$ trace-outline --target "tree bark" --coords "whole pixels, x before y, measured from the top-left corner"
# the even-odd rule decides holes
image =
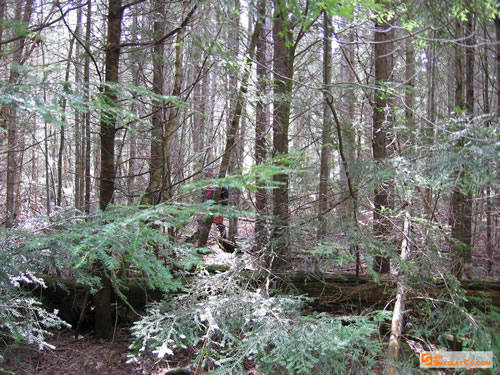
[[[104,211],[113,200],[115,177],[115,143],[117,112],[118,110],[116,89],[111,86],[119,81],[120,38],[121,36],[121,24],[123,13],[122,0],[109,0],[108,23],[108,28],[105,59],[105,80],[106,84],[102,89],[102,98],[106,108],[102,110],[100,122],[100,165],[101,169],[100,174],[100,185],[99,208]]]
[[[475,108],[474,104],[475,100],[475,82],[474,75],[476,47],[474,26],[475,22],[475,18],[474,13],[470,13],[465,27],[467,36],[466,45],[465,78],[465,107],[467,111],[467,115],[470,121],[474,121],[475,112]],[[472,260],[472,254],[473,250],[472,246],[473,242],[472,224],[473,218],[473,197],[471,188],[470,186],[465,194],[465,202],[464,218],[465,236],[464,241],[468,247],[463,255],[464,264],[470,263]],[[466,172],[469,168],[465,168]]]
[[[21,167],[20,163],[21,153],[19,140],[20,136],[17,121],[17,110],[15,106],[11,106],[7,104],[3,104],[1,110],[1,116],[5,125],[2,126],[7,128],[7,144],[8,150],[7,155],[6,208],[5,227],[10,228],[16,225],[18,212],[19,208],[16,204],[18,197],[16,194],[17,189],[16,182],[20,181]],[[18,70],[16,64],[22,65],[24,60],[23,56],[26,38],[21,36],[15,43],[10,72],[9,77],[9,84],[12,85],[16,84],[19,76]],[[26,25],[29,24],[33,10],[33,0],[17,0],[15,14],[15,20],[22,22]]]
[[[496,62],[495,66],[496,72],[496,116],[497,120],[500,119],[500,16],[496,16],[494,21],[495,23],[496,50]]]
[[[84,209],[86,214],[90,214],[91,183],[91,137],[90,116],[90,112],[88,111],[83,113],[84,139],[84,196]],[[85,89],[84,97],[87,103],[90,101],[90,58],[88,54],[86,54],[84,64],[84,91]],[[92,15],[92,0],[88,0],[86,20],[85,43],[88,50],[90,46]]]
[[[236,57],[239,57],[240,43],[240,12],[236,10],[240,9],[240,0],[234,0],[234,7],[235,11],[232,14],[229,24],[231,25],[228,31],[228,44]],[[239,167],[239,155],[242,147],[240,142],[241,138],[241,134],[244,129],[245,123],[244,115],[246,102],[241,111],[239,131],[237,132],[234,149],[231,155],[229,164],[228,175],[232,175]],[[236,104],[235,100],[238,89],[238,71],[231,71],[229,75],[229,80],[228,91],[229,113],[234,113]],[[228,238],[234,239],[238,231],[238,217],[229,217],[228,234]],[[229,193],[229,205],[233,207],[238,207],[239,203],[239,189],[234,188],[230,188]],[[227,131],[230,132],[231,119],[228,115]],[[248,22],[248,27],[251,28],[251,22]],[[247,33],[249,39],[252,33]]]
[[[331,95],[327,95],[326,102],[332,113],[336,127],[337,132],[339,153],[346,179],[350,198],[352,205],[352,221],[357,231],[359,229],[358,214],[358,194],[354,186],[351,171],[352,171],[350,161],[346,155],[345,146],[341,124],[333,103],[333,99]],[[358,278],[360,273],[360,257],[358,245],[351,246],[355,253],[356,259],[356,278]]]
[[[152,104],[152,111],[153,109],[151,124],[152,126],[150,152],[149,183],[141,200],[141,204],[158,204],[161,198],[161,186],[164,173],[165,161],[162,157],[162,146],[164,135],[163,109],[164,103],[162,100],[154,100]],[[164,94],[164,62],[165,58],[164,54],[165,46],[163,40],[154,44],[153,53],[153,93],[159,96]],[[162,20],[165,16],[165,5],[164,1],[157,1],[156,4],[157,19],[154,23],[154,38],[161,38],[164,33],[164,23]]]
[[[6,1],[7,0],[0,0],[0,19],[3,20],[5,19]],[[0,42],[3,41],[3,32],[4,30],[3,23],[0,23]],[[0,53],[1,53],[3,49],[3,45],[4,44],[0,43]]]
[[[51,198],[51,191],[50,187],[51,183],[51,173],[49,161],[49,155],[48,138],[49,131],[47,122],[44,122],[44,151],[45,155],[44,156],[45,178],[45,183],[46,203],[45,208],[46,206],[46,213],[49,218],[52,211]]]
[[[415,80],[416,71],[415,66],[415,50],[413,44],[413,39],[411,36],[407,36],[405,43],[405,55],[406,59],[405,64],[405,83],[406,87],[404,104],[405,102],[405,119],[408,127],[413,128],[415,124],[414,121],[414,102]],[[429,97],[429,103],[430,113],[434,112],[433,92],[433,88],[431,83],[431,93]],[[429,66],[431,67],[430,82],[433,82],[433,70],[434,62],[432,57],[429,57]],[[429,48],[432,50],[432,46]],[[431,124],[432,120],[430,120]]]
[[[484,190],[486,201],[486,251],[488,259],[487,268],[488,274],[491,275],[493,264],[493,254],[492,231],[493,233],[492,222],[493,208],[491,196],[491,184],[488,183]],[[490,96],[489,92],[490,88],[489,77],[489,55],[488,46],[484,44],[483,51],[483,94],[484,112],[488,117],[490,114]],[[484,26],[483,33],[485,40],[487,36],[487,31],[486,26]],[[492,126],[489,120],[487,123],[488,127]]]
[[[105,80],[106,84],[102,89],[102,98],[106,108],[102,109],[100,124],[100,168],[99,209],[104,211],[113,200],[115,177],[115,145],[116,125],[118,109],[116,89],[111,86],[119,81],[119,70],[121,27],[123,13],[122,0],[109,0],[109,6],[107,23],[108,27],[105,60]],[[111,308],[112,285],[104,265],[99,262],[96,265],[96,273],[101,277],[102,287],[96,297],[96,309],[95,336],[99,338],[108,339],[113,338],[113,328]]]
[[[194,69],[193,76],[194,84],[192,96],[193,106],[195,111],[192,117],[192,122],[191,133],[193,145],[193,151],[195,155],[194,168],[196,170],[201,170],[204,164],[207,160],[204,154],[204,147],[205,143],[204,138],[205,133],[212,134],[211,129],[207,130],[205,126],[204,115],[204,107],[202,95],[202,85],[209,85],[210,77],[209,72],[204,72],[204,66],[202,66],[202,52],[198,46],[193,46],[191,53],[191,57],[194,63]],[[205,144],[212,144],[209,141]],[[212,160],[209,156],[208,161]]]
[[[391,27],[386,23],[377,23],[375,25],[375,43],[374,48],[375,70],[375,82],[376,88],[373,112],[373,138],[372,143],[373,157],[377,165],[383,166],[387,153],[386,147],[387,139],[386,111],[389,104],[385,87],[389,77],[388,45],[391,35],[390,31]],[[382,211],[389,206],[387,191],[383,183],[380,183],[374,190],[373,230],[375,237],[382,242],[386,239],[389,231],[387,222]],[[390,273],[390,263],[389,259],[382,256],[375,256],[373,267],[377,273]]]
[[[341,25],[342,28],[351,29],[345,36],[341,36],[339,40],[342,46],[341,69],[341,81],[349,83],[342,90],[339,100],[340,104],[340,112],[345,114],[345,120],[342,125],[342,131],[344,143],[343,148],[344,148],[345,162],[352,166],[356,159],[355,152],[356,148],[355,109],[357,105],[356,101],[355,86],[356,85],[354,69],[355,55],[355,41],[352,28],[352,22],[347,19],[343,19]],[[353,212],[355,217],[358,214],[354,212],[355,203],[352,198],[350,192],[342,193],[345,202],[339,206],[338,216],[342,221],[345,219],[349,221],[353,220]],[[339,159],[340,179],[343,187],[350,183],[345,179],[346,173],[344,169],[344,162],[339,154]],[[351,182],[354,186],[355,182],[351,173]],[[335,169],[334,164],[329,169]],[[353,244],[352,247],[357,246]]]
[[[264,100],[267,91],[268,69],[266,54],[267,49],[266,44],[267,44],[266,31],[264,27],[265,23],[265,13],[261,18],[256,21],[261,24],[261,29],[256,46],[257,91],[259,96],[256,105],[255,145],[255,162],[257,166],[261,165],[266,161],[267,155],[267,149],[266,138],[269,125],[269,119],[267,114],[269,107]],[[266,214],[267,216],[267,194],[264,181],[257,179],[256,184],[258,188],[255,194],[256,218],[255,226],[256,250],[262,249],[267,241]]]
[[[332,58],[331,24],[332,20],[327,11],[323,11],[323,25],[324,29],[323,46],[323,76],[324,94],[322,135],[320,161],[320,177],[319,186],[318,211],[319,225],[317,235],[318,240],[323,239],[326,233],[326,226],[327,224],[325,216],[328,210],[328,182],[330,169],[329,168],[329,162],[331,147],[331,113],[328,107],[328,98],[331,82]]]
[[[388,348],[388,355],[390,362],[386,366],[386,373],[390,375],[397,373],[392,364],[397,363],[399,360],[399,354],[401,343],[401,336],[403,329],[404,313],[406,296],[407,292],[406,277],[399,268],[397,278],[397,287],[396,298],[393,311],[391,329],[391,333]],[[403,265],[409,256],[410,216],[407,210],[405,214],[403,229],[403,239],[401,243],[401,249],[400,258]]]
[[[491,273],[494,265],[493,254],[495,239],[495,226],[493,223],[494,219],[498,217],[496,207],[494,203],[495,190],[491,186],[488,190],[487,208],[488,212],[487,217],[487,244],[488,266],[488,272]],[[496,47],[495,53],[496,57],[495,71],[496,75],[496,114],[495,118],[498,122],[500,118],[500,16],[494,18],[495,27]]]
[[[180,111],[178,106],[174,105],[170,108],[166,125],[165,132],[162,142],[162,159],[165,172],[162,179],[161,188],[162,195],[164,200],[171,197],[171,181],[170,160],[170,155],[171,145],[174,134],[177,129],[178,118]],[[181,95],[183,78],[183,55],[184,47],[185,27],[183,27],[177,32],[176,45],[175,64],[174,83],[172,91],[172,96],[180,99]],[[182,19],[185,19],[184,15],[190,2],[184,0],[183,4]],[[189,17],[194,13],[190,12],[187,17]]]
[[[131,131],[130,134],[128,146],[129,159],[127,165],[127,172],[128,176],[127,181],[127,191],[128,195],[127,204],[132,205],[135,199],[134,196],[136,192],[136,175],[135,177],[136,159],[138,154],[137,145],[137,131]],[[139,87],[140,83],[140,77],[141,69],[139,61],[134,61],[132,69],[133,73],[133,85]],[[138,15],[134,15],[133,20],[133,28],[137,31],[132,34],[132,41],[137,41],[138,37]],[[134,104],[131,110],[135,113],[139,113],[139,105]]]
[[[282,164],[279,158],[286,158],[289,150],[289,142],[288,138],[291,107],[291,94],[292,96],[295,47],[288,47],[285,40],[284,33],[288,33],[288,40],[291,41],[291,32],[283,27],[288,17],[288,11],[279,0],[275,0],[275,10],[272,29],[274,45],[273,70],[274,74],[273,82],[274,88],[273,118],[272,122],[273,134],[273,144],[272,155],[278,166]],[[287,173],[280,173],[273,176],[273,180],[278,186],[273,189],[273,220],[270,247],[269,261],[272,269],[277,270],[288,267],[290,262],[289,256],[290,251],[289,244],[290,239],[289,224],[289,177]]]
[[[469,187],[464,185],[468,168],[463,164],[460,169],[455,172],[456,176],[456,184],[453,190],[451,200],[451,214],[450,218],[451,234],[455,241],[453,245],[453,251],[455,255],[455,261],[453,267],[453,271],[457,278],[461,279],[465,263],[471,256],[472,234],[472,195]],[[473,101],[474,97],[473,84],[474,47],[471,43],[472,39],[472,34],[471,23],[467,27],[468,35],[465,37],[467,42],[465,71],[464,73],[463,54],[463,49],[458,43],[455,47],[456,88],[455,93],[455,107],[459,114],[464,109],[470,119],[473,115]],[[463,27],[461,20],[456,20],[456,36],[459,41],[463,33],[462,31]],[[465,139],[460,139],[456,146],[457,153],[465,144]],[[464,98],[464,90],[466,95]]]
[[[81,112],[75,111],[75,122],[74,145],[75,164],[74,165],[74,205],[77,210],[84,211],[84,173],[83,146],[84,142],[82,136],[84,132],[84,129]],[[81,62],[80,58],[81,54],[81,45],[77,42],[76,49],[77,62],[75,65],[75,82],[79,85],[81,82],[81,71],[80,66]],[[82,14],[83,12],[80,6],[77,11],[77,18],[75,32],[75,36],[81,40]],[[79,6],[81,0],[78,1]]]
[[[60,138],[58,154],[57,165],[58,169],[57,170],[58,181],[57,190],[56,205],[60,207],[62,206],[62,199],[63,187],[65,178],[63,177],[64,152],[66,140],[65,130],[66,120],[66,110],[67,102],[66,97],[63,97],[61,105],[62,111],[62,116],[61,120],[63,124],[60,128]],[[63,90],[64,93],[67,94],[69,90],[69,79],[70,75],[71,61],[73,53],[75,38],[71,38],[66,65],[65,78]]]

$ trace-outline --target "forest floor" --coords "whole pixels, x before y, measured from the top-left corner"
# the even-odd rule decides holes
[[[7,375],[94,375],[131,375],[135,374],[162,375],[173,369],[183,365],[177,357],[177,362],[169,361],[154,362],[149,360],[145,360],[138,363],[127,363],[127,356],[131,338],[126,329],[119,329],[114,340],[110,342],[95,339],[90,335],[81,336],[75,341],[74,333],[69,331],[60,332],[48,341],[56,348],[39,351],[37,347],[32,345],[25,345],[21,347],[8,347],[2,351],[6,361],[0,364],[0,375]]]
[[[82,335],[76,340],[73,332],[68,330],[57,333],[47,341],[56,348],[39,351],[37,345],[26,345],[18,346],[12,345],[0,346],[0,353],[6,360],[0,364],[0,375],[131,375],[135,374],[146,375],[164,375],[177,368],[182,368],[189,365],[190,358],[185,358],[176,355],[175,360],[164,360],[160,361],[148,360],[142,360],[138,363],[127,363],[130,343],[132,339],[128,329],[124,327],[117,330],[114,340],[110,342],[93,338],[92,334]],[[215,240],[217,233],[212,230],[208,245],[214,252],[203,257],[206,264],[226,264],[232,266],[241,259],[241,255],[237,255],[225,253],[220,250]],[[254,370],[249,370],[248,374],[257,375]]]
[[[170,374],[173,369],[188,366],[190,358],[176,355],[175,360],[142,360],[137,363],[127,363],[128,349],[132,339],[127,328],[123,327],[118,329],[114,338],[111,342],[94,339],[91,334],[82,335],[76,340],[73,332],[68,330],[57,333],[47,341],[56,348],[40,351],[36,345],[8,346],[0,346],[0,352],[3,356],[5,361],[0,364],[0,375],[88,375],[131,375],[135,374],[160,375]],[[226,264],[231,267],[243,259],[246,267],[253,268],[253,258],[250,254],[237,255],[224,253],[218,248],[213,236],[208,245],[215,251],[204,258],[205,262],[211,264]],[[474,255],[473,264],[481,266],[469,270],[468,277],[475,279],[483,279],[498,280],[500,259],[495,256],[493,272],[489,275],[485,271],[487,264],[487,257],[479,251]],[[304,254],[304,261],[300,263],[303,271],[313,266],[306,261],[309,256]],[[353,272],[354,268],[345,267],[341,270],[335,270],[347,273]],[[259,375],[254,368],[247,370],[247,375]]]

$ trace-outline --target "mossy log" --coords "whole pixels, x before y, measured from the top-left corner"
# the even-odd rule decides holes
[[[287,280],[288,285],[292,286],[301,293],[314,299],[321,306],[334,305],[353,304],[363,306],[382,306],[391,302],[395,295],[396,281],[392,276],[382,275],[377,283],[370,275],[362,275],[357,280],[354,274],[337,274],[302,272],[292,272],[282,275],[283,280]],[[500,307],[500,282],[485,280],[464,280],[460,283],[465,290],[467,297],[485,297],[483,298],[469,298],[470,305],[485,310],[489,300],[495,308]],[[434,281],[432,289],[420,294],[413,292],[408,293],[408,299],[418,299],[425,294],[435,298],[447,294],[447,290],[441,281]]]
[[[95,295],[89,292],[89,287],[85,285],[75,282],[74,280],[55,277],[44,278],[46,288],[36,288],[33,292],[42,302],[45,307],[49,310],[57,309],[59,317],[72,325],[74,330],[83,323],[84,329],[92,325],[95,306]],[[127,299],[127,303],[137,311],[142,311],[147,303],[161,300],[164,296],[161,291],[148,289],[142,281],[138,280],[129,280],[123,292]],[[119,308],[119,306],[125,306],[125,304],[120,302],[116,296],[112,296],[117,303],[115,310],[118,314],[121,322],[128,322],[127,313],[128,309]]]
[[[382,276],[377,284],[369,275],[363,275],[356,279],[355,275],[347,274],[335,274],[304,272],[288,272],[285,274],[275,275],[275,286],[286,292],[292,291],[313,298],[313,308],[324,311],[330,311],[351,306],[364,308],[371,307],[382,308],[394,299],[396,283],[393,277]],[[94,300],[92,294],[88,295],[88,287],[78,284],[71,280],[65,280],[58,278],[47,278],[45,282],[48,288],[34,290],[35,294],[40,297],[47,308],[60,310],[60,317],[70,323],[75,327],[80,319],[83,301],[88,297],[86,308],[89,313],[87,319],[92,319],[92,313]],[[467,296],[484,296],[470,302],[471,305],[485,311],[488,307],[488,299],[495,308],[500,308],[500,281],[463,280],[462,285],[465,289]],[[127,299],[128,304],[138,311],[142,311],[147,303],[161,300],[164,296],[161,291],[148,289],[143,281],[131,279],[127,284],[123,292]],[[441,282],[437,282],[431,294],[435,299],[447,292]],[[416,298],[422,298],[418,294],[410,292],[407,297],[409,301]],[[225,267],[211,266],[211,272],[225,271]],[[120,317],[126,321],[126,315]]]

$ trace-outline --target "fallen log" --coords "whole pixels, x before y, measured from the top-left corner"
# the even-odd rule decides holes
[[[378,283],[370,275],[361,275],[357,280],[354,274],[342,274],[303,272],[292,272],[281,276],[290,286],[296,288],[298,292],[314,299],[318,304],[323,306],[332,305],[352,304],[364,306],[384,306],[394,298],[397,284],[396,279],[389,275],[381,275]],[[486,298],[495,307],[500,307],[500,282],[485,280],[463,280],[461,284],[469,300],[470,305],[483,310],[487,308]],[[426,293],[434,298],[448,294],[442,281],[436,280]],[[422,297],[409,290],[408,299]],[[469,297],[483,297],[478,300]]]
[[[376,283],[370,275],[361,275],[357,280],[354,274],[343,274],[304,272],[288,272],[284,274],[273,275],[277,287],[286,292],[293,290],[297,293],[313,298],[313,308],[323,311],[334,311],[340,309],[344,310],[348,307],[375,308],[383,308],[395,298],[396,280],[389,276],[382,276]],[[46,288],[33,291],[49,309],[59,309],[61,317],[75,327],[81,319],[82,305],[86,295],[89,301],[85,303],[88,311],[93,310],[93,296],[88,294],[88,287],[77,283],[73,280],[65,280],[53,277],[45,279]],[[462,285],[468,297],[486,297],[481,299],[471,300],[470,305],[484,311],[489,309],[489,302],[496,308],[500,308],[500,281],[463,280]],[[147,303],[160,300],[165,297],[163,293],[157,290],[148,289],[141,280],[130,279],[123,291],[129,303],[136,311],[142,311]],[[436,281],[432,293],[433,299],[447,293],[441,282]],[[228,268],[217,265],[211,265],[209,269],[213,272],[224,272]],[[410,300],[423,297],[413,294],[410,289],[407,298]],[[260,273],[256,282],[263,281],[268,274]],[[250,277],[255,278],[255,270]],[[90,312],[88,316],[93,319]],[[189,284],[188,278],[185,285]],[[121,304],[118,299],[116,303]]]
[[[395,375],[397,371],[392,364],[399,362],[399,355],[401,344],[401,336],[403,331],[404,321],[404,313],[406,300],[407,290],[406,280],[407,276],[402,273],[399,278],[398,276],[397,285],[396,300],[394,304],[391,326],[391,331],[388,348],[388,357],[390,361],[385,364],[385,372],[389,375]],[[401,245],[400,257],[402,261],[407,261],[410,252],[410,249],[408,240],[410,232],[410,216],[408,211],[406,211],[403,229],[404,236]],[[401,269],[398,269],[398,274]]]

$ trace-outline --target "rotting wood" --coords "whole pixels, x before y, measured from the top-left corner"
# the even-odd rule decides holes
[[[387,275],[381,278],[377,284],[370,275],[360,275],[358,282],[353,274],[301,272],[289,272],[285,274],[275,274],[275,282],[280,290],[287,291],[291,290],[311,298],[313,308],[324,311],[334,311],[338,309],[344,309],[350,305],[357,306],[359,301],[364,308],[383,308],[393,299],[396,286],[395,279]],[[77,283],[73,280],[66,280],[56,277],[45,278],[47,288],[34,292],[51,308],[59,309],[62,318],[72,324],[77,324],[81,311],[82,301],[88,289],[86,286]],[[469,305],[477,308],[482,311],[486,311],[492,306],[500,309],[500,282],[485,280],[463,280],[461,283],[468,297],[477,297],[482,296],[486,298],[471,301]],[[126,284],[123,292],[131,306],[138,311],[142,311],[147,303],[160,300],[165,297],[161,291],[148,289],[145,282],[138,279],[131,279]],[[442,282],[435,281],[431,296],[436,298],[447,293]],[[228,271],[227,265],[207,265],[207,271],[211,273]],[[254,271],[248,270],[248,276],[257,280],[264,280],[268,274],[263,272],[261,277]],[[423,298],[408,291],[407,300],[415,300]],[[94,297],[90,294],[88,306],[92,306]],[[192,277],[186,277],[186,285]]]
[[[407,282],[405,273],[398,269],[398,274],[396,300],[394,305],[389,343],[388,348],[388,358],[389,360],[386,365],[386,372],[388,375],[392,375],[396,374],[396,370],[393,365],[399,361],[399,355],[401,340],[400,340],[403,329],[404,312],[407,292]],[[408,242],[410,233],[410,216],[408,211],[406,210],[403,228],[403,237],[401,245],[401,252],[400,257],[403,262],[407,260],[410,251]]]
[[[311,272],[289,273],[286,277],[287,282],[301,293],[312,298],[321,305],[339,305],[351,303],[357,304],[358,298],[365,307],[373,305],[384,306],[393,298],[396,285],[395,279],[389,275],[385,275],[376,282],[368,275],[359,275],[359,285],[356,285],[356,276],[352,274],[319,274]],[[500,307],[500,282],[487,280],[462,280],[461,285],[465,290],[467,297],[488,297],[494,307]],[[446,289],[441,280],[434,280],[432,290],[426,291],[434,298],[448,294]],[[470,305],[483,310],[488,307],[479,301],[469,301]],[[418,297],[415,293],[408,292],[408,299]]]
[[[320,304],[338,304],[356,302],[359,297],[364,305],[385,305],[393,296],[396,286],[395,279],[389,276],[381,277],[377,283],[368,275],[359,275],[359,283],[357,283],[355,274],[323,273],[298,271],[284,274],[275,274],[275,278],[280,285],[280,289],[293,289],[298,292],[314,299]],[[461,285],[465,289],[467,296],[490,298],[493,306],[500,307],[500,282],[488,280],[462,280]],[[161,298],[161,293],[147,288],[140,279],[131,279],[125,286],[124,295],[131,300],[132,306],[142,306],[147,302]],[[86,286],[77,284],[72,280],[67,280],[56,277],[44,278],[47,287],[42,293],[46,295],[52,289],[59,285],[58,291],[66,290],[66,294],[78,294],[83,297],[86,291]],[[225,272],[230,268],[226,265],[213,264],[205,266],[205,270],[210,273]],[[431,296],[435,297],[446,293],[443,283],[436,279]],[[257,272],[248,270],[248,276],[253,278],[261,279]],[[415,294],[409,293],[408,298],[416,298]],[[269,273],[262,273],[263,280]],[[189,283],[190,277],[186,277],[186,283]],[[483,308],[475,302],[474,306]]]

